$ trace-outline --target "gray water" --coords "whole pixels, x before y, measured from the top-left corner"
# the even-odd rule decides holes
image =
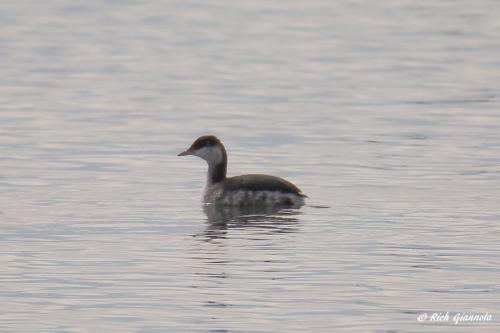
[[[500,2],[496,1],[206,1],[53,1],[2,1],[0,15],[0,331],[11,332],[499,332],[500,326]],[[268,173],[294,181],[310,198],[302,209],[249,212],[203,208],[200,202],[207,168],[202,160],[177,157],[199,134],[218,134],[229,152],[229,174]],[[491,313],[494,320],[480,323],[418,322],[417,315],[448,312]]]

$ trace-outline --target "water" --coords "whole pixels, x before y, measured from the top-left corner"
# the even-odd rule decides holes
[[[7,332],[423,332],[498,332],[500,316],[500,96],[500,4],[496,1],[375,1],[188,2],[184,1],[54,1],[12,1],[2,3],[0,38],[0,224],[0,330]],[[296,183],[311,198],[301,210],[245,212],[204,208],[199,204],[207,166],[200,159],[175,157],[200,134],[218,134],[229,150],[229,174],[262,172],[282,176]],[[447,312],[493,313],[491,323],[418,322],[419,313]]]

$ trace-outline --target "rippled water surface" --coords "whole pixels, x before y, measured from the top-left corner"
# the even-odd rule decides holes
[[[0,330],[7,332],[490,332],[500,331],[500,9],[499,1],[209,1],[6,1],[1,4],[0,29]],[[310,198],[300,210],[267,210],[248,212],[200,206],[206,170],[203,160],[176,157],[198,136],[209,133],[219,135],[229,152],[229,174],[266,173],[282,176],[296,183]],[[493,313],[491,323],[418,322],[419,313],[447,312]]]

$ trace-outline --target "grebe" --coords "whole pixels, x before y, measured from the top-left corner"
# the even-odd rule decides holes
[[[204,159],[208,164],[208,168],[207,181],[204,193],[203,202],[210,204],[217,204],[237,206],[273,205],[300,206],[304,204],[304,198],[306,197],[297,186],[282,178],[268,175],[256,174],[243,175],[232,177],[226,177],[227,165],[227,154],[223,144],[216,136],[201,136],[185,151],[177,155],[180,156],[193,155]]]

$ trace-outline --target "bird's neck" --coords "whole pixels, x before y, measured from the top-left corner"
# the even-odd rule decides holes
[[[226,178],[227,166],[227,161],[225,158],[223,161],[216,164],[209,164],[207,178],[207,185],[212,185],[218,183],[222,181]]]
[[[208,165],[207,184],[209,186],[218,183],[222,181],[226,178],[227,166],[227,154],[224,146],[221,144],[215,148],[210,156],[207,160]]]

